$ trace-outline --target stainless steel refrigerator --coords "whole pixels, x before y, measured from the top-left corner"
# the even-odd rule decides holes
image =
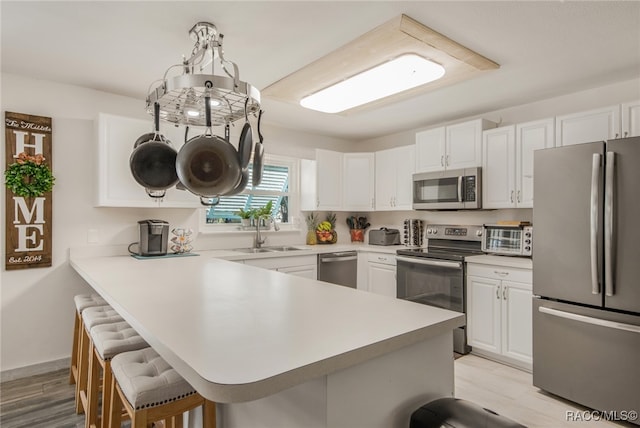
[[[534,153],[534,202],[533,217],[534,233],[533,268],[533,384],[539,388],[596,410],[611,412],[615,416],[624,418],[625,412],[640,411],[640,137],[636,137],[540,150]]]

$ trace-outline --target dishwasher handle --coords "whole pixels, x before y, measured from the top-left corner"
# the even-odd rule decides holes
[[[323,256],[320,257],[320,262],[323,263],[339,262],[352,261],[357,260],[357,255],[339,256],[332,255],[327,257]]]

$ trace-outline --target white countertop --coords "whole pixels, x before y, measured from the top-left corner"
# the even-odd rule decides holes
[[[72,251],[70,265],[101,295],[183,376],[204,396],[217,402],[226,403],[254,400],[418,342],[437,336],[464,324],[464,315],[436,308],[214,258],[223,255],[222,251],[202,252],[200,256],[141,260],[128,256],[80,257]],[[293,251],[291,255],[343,250],[343,245],[317,245],[302,251]],[[362,246],[363,250],[395,252],[395,247]],[[278,253],[241,254],[241,259],[278,255]],[[224,250],[230,258],[239,253]]]
[[[476,256],[470,256],[465,258],[466,263],[472,263],[494,265],[526,269],[532,269],[532,258],[507,256],[495,255],[478,255]]]

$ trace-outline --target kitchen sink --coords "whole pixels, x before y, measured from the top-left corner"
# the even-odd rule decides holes
[[[291,246],[276,246],[270,247],[272,246],[268,247],[265,247],[265,249],[269,249],[269,250],[282,252],[283,251],[298,251],[303,249]]]
[[[235,251],[245,253],[263,253],[272,252],[276,251],[271,249],[265,248],[237,248],[239,249],[234,249],[231,251]]]

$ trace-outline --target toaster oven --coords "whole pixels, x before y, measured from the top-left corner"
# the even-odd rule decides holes
[[[533,227],[529,225],[484,225],[482,237],[482,251],[486,253],[506,255],[531,257],[533,244]]]

